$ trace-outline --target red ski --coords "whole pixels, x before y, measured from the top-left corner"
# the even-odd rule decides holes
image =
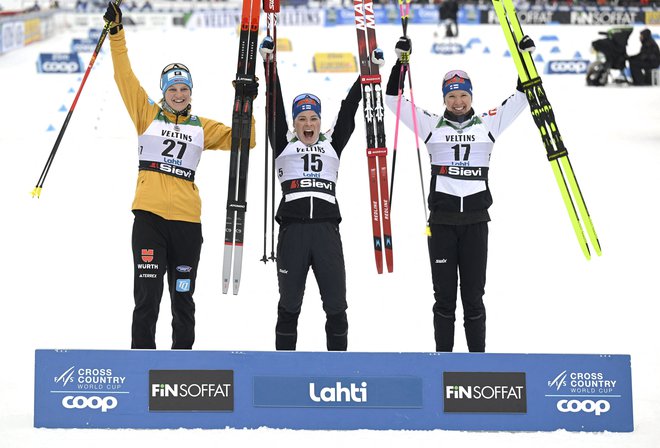
[[[377,48],[375,24],[375,19],[372,0],[354,0],[354,8],[357,37],[362,89],[363,109],[366,127],[368,165],[370,190],[373,236],[377,270],[379,274],[383,272],[383,245],[384,247],[386,264],[388,272],[393,272],[393,258],[389,202],[387,158],[387,151],[384,127],[384,110],[380,76],[378,66],[371,61],[372,52]]]

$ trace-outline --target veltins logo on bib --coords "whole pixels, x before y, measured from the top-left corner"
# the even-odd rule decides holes
[[[525,372],[443,372],[444,408],[444,412],[471,413],[526,413],[527,409]]]
[[[149,370],[149,411],[234,411],[234,370]]]

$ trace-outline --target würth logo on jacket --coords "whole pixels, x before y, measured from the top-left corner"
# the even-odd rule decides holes
[[[154,258],[154,250],[152,249],[141,249],[141,258],[143,262],[148,263],[152,262]]]

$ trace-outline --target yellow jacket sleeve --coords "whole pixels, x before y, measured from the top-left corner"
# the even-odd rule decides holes
[[[205,149],[213,149],[230,150],[231,148],[232,129],[229,127],[219,122],[209,119],[200,117],[204,130],[205,141],[204,144]],[[255,120],[253,115],[251,121],[250,148],[254,148],[256,145]]]
[[[123,101],[139,135],[143,134],[151,123],[160,109],[159,106],[151,101],[132,70],[126,45],[125,32],[123,29],[114,35],[109,34],[112,58],[114,69],[114,77]]]

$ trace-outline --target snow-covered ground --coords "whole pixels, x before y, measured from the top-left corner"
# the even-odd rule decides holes
[[[34,350],[40,348],[129,349],[132,305],[131,206],[137,165],[135,132],[114,84],[109,49],[96,61],[39,199],[30,196],[80,83],[80,75],[37,75],[34,64],[40,52],[67,52],[71,38],[85,35],[71,31],[0,57],[4,112],[0,144],[5,161],[0,183],[5,199],[2,228],[5,235],[1,258],[3,317],[0,335],[6,346],[0,385],[0,447],[68,447],[152,444],[161,447],[236,445],[291,446],[436,446],[447,445],[507,447],[660,447],[660,396],[657,385],[660,357],[657,347],[658,193],[657,172],[660,161],[660,88],[586,88],[583,75],[547,75],[542,77],[604,250],[602,257],[586,261],[579,250],[531,115],[524,113],[496,144],[491,167],[491,187],[495,200],[491,213],[488,279],[485,298],[488,312],[487,351],[495,353],[582,353],[631,354],[635,425],[634,433],[487,433],[436,431],[390,431],[320,432],[281,430],[49,430],[32,428]],[[375,271],[371,239],[363,118],[358,114],[356,131],[342,158],[338,194],[344,219],[341,226],[347,269],[351,351],[433,351],[432,309],[433,297],[424,231],[424,213],[412,132],[401,128],[392,213],[396,272],[378,276]],[[275,265],[262,263],[264,96],[258,97],[256,109],[258,144],[251,156],[243,279],[239,296],[220,294],[228,153],[204,153],[196,178],[203,200],[204,245],[197,285],[197,350],[273,350],[277,295]],[[185,62],[194,77],[193,112],[230,123],[237,41],[234,30],[168,29],[126,30],[134,70],[148,92],[158,99],[159,70],[169,62]],[[462,26],[459,41],[482,40],[463,55],[443,56],[430,53],[435,27],[410,25],[409,32],[415,44],[411,62],[416,102],[434,112],[442,112],[441,75],[453,67],[468,70],[474,84],[474,108],[481,112],[498,104],[514,90],[517,77],[498,26]],[[277,36],[291,39],[294,52],[278,54],[286,105],[300,91],[317,92],[323,101],[323,128],[329,127],[346,92],[357,74],[310,74],[313,52],[355,52],[354,28],[281,28]],[[598,37],[598,27],[527,26],[544,59],[571,58],[577,52],[590,59],[590,42]],[[299,330],[299,350],[324,350],[323,315],[315,281],[310,274]],[[401,27],[385,26],[378,28],[380,45],[386,52],[385,78],[395,58],[393,48]],[[170,342],[169,298],[165,295],[158,330],[159,349],[167,349]],[[393,144],[394,116],[388,113],[388,147]],[[467,351],[459,325],[456,351]],[[428,159],[423,152],[424,184],[428,190]],[[559,35],[559,42],[541,42],[541,35]],[[630,36],[633,48],[640,27]],[[549,53],[553,46],[560,46],[560,54]]]

